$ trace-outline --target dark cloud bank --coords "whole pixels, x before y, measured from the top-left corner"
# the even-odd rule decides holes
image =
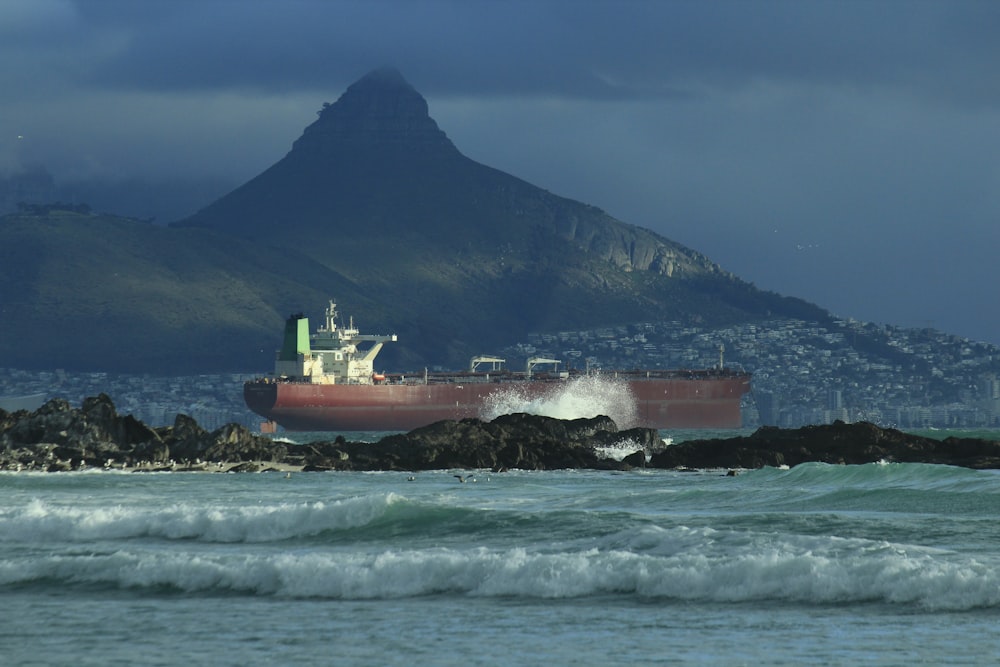
[[[762,287],[815,302],[840,315],[907,326],[929,326],[1000,344],[1000,318],[992,292],[1000,280],[1000,152],[999,3],[971,1],[759,2],[408,2],[242,1],[12,0],[0,9],[0,120],[0,171],[7,174],[41,164],[62,184],[94,179],[119,184],[135,180],[203,188],[185,206],[195,207],[260,172],[284,155],[324,101],[333,101],[349,84],[376,66],[395,65],[428,100],[432,115],[464,154],[700,250],[728,269]]]

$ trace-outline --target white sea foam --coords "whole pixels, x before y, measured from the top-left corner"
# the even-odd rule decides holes
[[[122,505],[100,508],[55,505],[36,499],[21,508],[9,508],[0,514],[0,542],[85,541],[150,537],[173,539],[193,539],[214,542],[271,542],[318,534],[327,530],[341,530],[366,525],[384,514],[389,507],[402,499],[393,492],[326,502],[291,503],[260,506],[206,507],[179,504],[158,508],[131,507]]]
[[[557,385],[553,391],[542,396],[528,397],[523,388],[515,385],[492,394],[481,411],[481,418],[491,420],[503,414],[526,413],[562,419],[590,418],[601,415],[609,416],[621,428],[631,428],[637,424],[637,409],[635,400],[626,383],[596,376],[583,376],[568,380],[564,385]]]
[[[626,457],[636,452],[641,451],[646,455],[647,463],[649,458],[649,453],[645,451],[644,447],[640,445],[630,438],[626,438],[609,446],[599,446],[594,448],[595,452],[602,458],[620,461]]]
[[[342,552],[330,549],[259,554],[214,552],[185,553],[127,548],[108,554],[62,555],[6,560],[0,564],[0,586],[42,581],[130,588],[169,587],[193,593],[231,592],[296,598],[387,599],[441,594],[559,599],[612,594],[694,601],[726,602],[787,601],[819,604],[873,602],[912,605],[922,609],[951,610],[1000,607],[1000,572],[995,564],[942,551],[869,540],[759,534],[683,528],[663,529],[651,528],[628,534],[610,536],[586,548],[552,548],[540,551],[522,547],[495,549],[485,547],[405,549]]]

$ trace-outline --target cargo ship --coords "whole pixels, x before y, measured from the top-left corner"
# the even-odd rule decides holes
[[[561,360],[531,357],[522,371],[507,370],[503,358],[488,356],[473,357],[467,370],[459,372],[384,373],[375,371],[374,360],[386,342],[396,342],[397,335],[361,334],[351,318],[347,326],[338,325],[336,303],[331,300],[325,314],[325,324],[310,334],[308,319],[300,314],[288,318],[273,375],[250,380],[244,384],[244,398],[249,409],[265,418],[261,431],[274,433],[278,425],[289,431],[407,431],[441,420],[473,417],[490,419],[513,398],[525,406],[567,391],[582,382],[601,382],[625,395],[631,403],[625,425],[617,419],[620,427],[641,426],[660,429],[681,428],[739,428],[742,424],[740,408],[742,397],[750,391],[750,375],[743,371],[723,368],[721,352],[717,368],[702,370],[649,370],[603,371],[560,370]],[[532,411],[516,408],[508,411]]]

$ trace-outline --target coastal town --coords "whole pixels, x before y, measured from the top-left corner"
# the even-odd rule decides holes
[[[866,421],[882,426],[904,429],[951,428],[991,428],[1000,426],[1000,348],[931,329],[907,329],[836,318],[824,324],[786,319],[722,328],[703,328],[674,322],[633,324],[586,331],[569,331],[530,335],[527,340],[499,352],[511,361],[535,355],[559,358],[569,367],[593,369],[632,368],[708,368],[722,363],[753,373],[752,391],[745,399],[742,412],[745,428],[768,425],[790,428],[811,424]],[[150,425],[170,425],[178,413],[186,414],[210,431],[230,422],[256,429],[262,419],[245,408],[241,384],[266,371],[166,377],[95,372],[73,373],[58,369],[40,371],[0,368],[0,397],[25,397],[36,402],[58,397],[78,406],[83,399],[103,392],[111,397],[121,414],[130,414]]]
[[[986,428],[1000,426],[1000,347],[929,329],[908,329],[837,318],[826,324],[787,319],[714,329],[685,326],[678,323],[649,323],[594,331],[532,336],[529,342],[506,352],[526,354],[555,354],[576,364],[614,368],[650,367],[703,368],[718,365],[721,355],[725,364],[752,372],[752,392],[744,403],[744,426],[770,425],[788,427],[825,423],[865,421],[893,428]]]

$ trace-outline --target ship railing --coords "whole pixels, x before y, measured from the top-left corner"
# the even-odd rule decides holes
[[[619,377],[627,379],[695,379],[736,378],[750,375],[742,369],[737,370],[729,368],[719,369],[651,369],[647,370],[641,369],[626,370],[590,371],[589,375],[596,375],[602,377]]]
[[[703,369],[607,370],[591,369],[584,371],[573,369],[557,373],[543,372],[533,372],[530,376],[523,372],[505,370],[485,372],[467,372],[415,374],[396,373],[383,375],[385,379],[378,384],[397,385],[486,383],[504,383],[529,381],[542,382],[554,382],[584,376],[591,376],[637,380],[646,379],[691,379],[736,378],[750,377],[750,373],[743,369],[726,368],[722,369]],[[284,376],[265,376],[249,380],[244,384],[263,384],[309,382],[308,378],[291,378]]]
[[[443,372],[423,374],[418,373],[410,374],[395,373],[391,374],[385,374],[385,379],[379,384],[394,385],[417,385],[430,384],[434,385],[451,384],[459,385],[464,384],[498,384],[530,381],[548,381],[565,380],[564,376],[547,372],[535,373],[529,377],[523,372],[504,370],[484,372],[455,372],[451,373]]]

